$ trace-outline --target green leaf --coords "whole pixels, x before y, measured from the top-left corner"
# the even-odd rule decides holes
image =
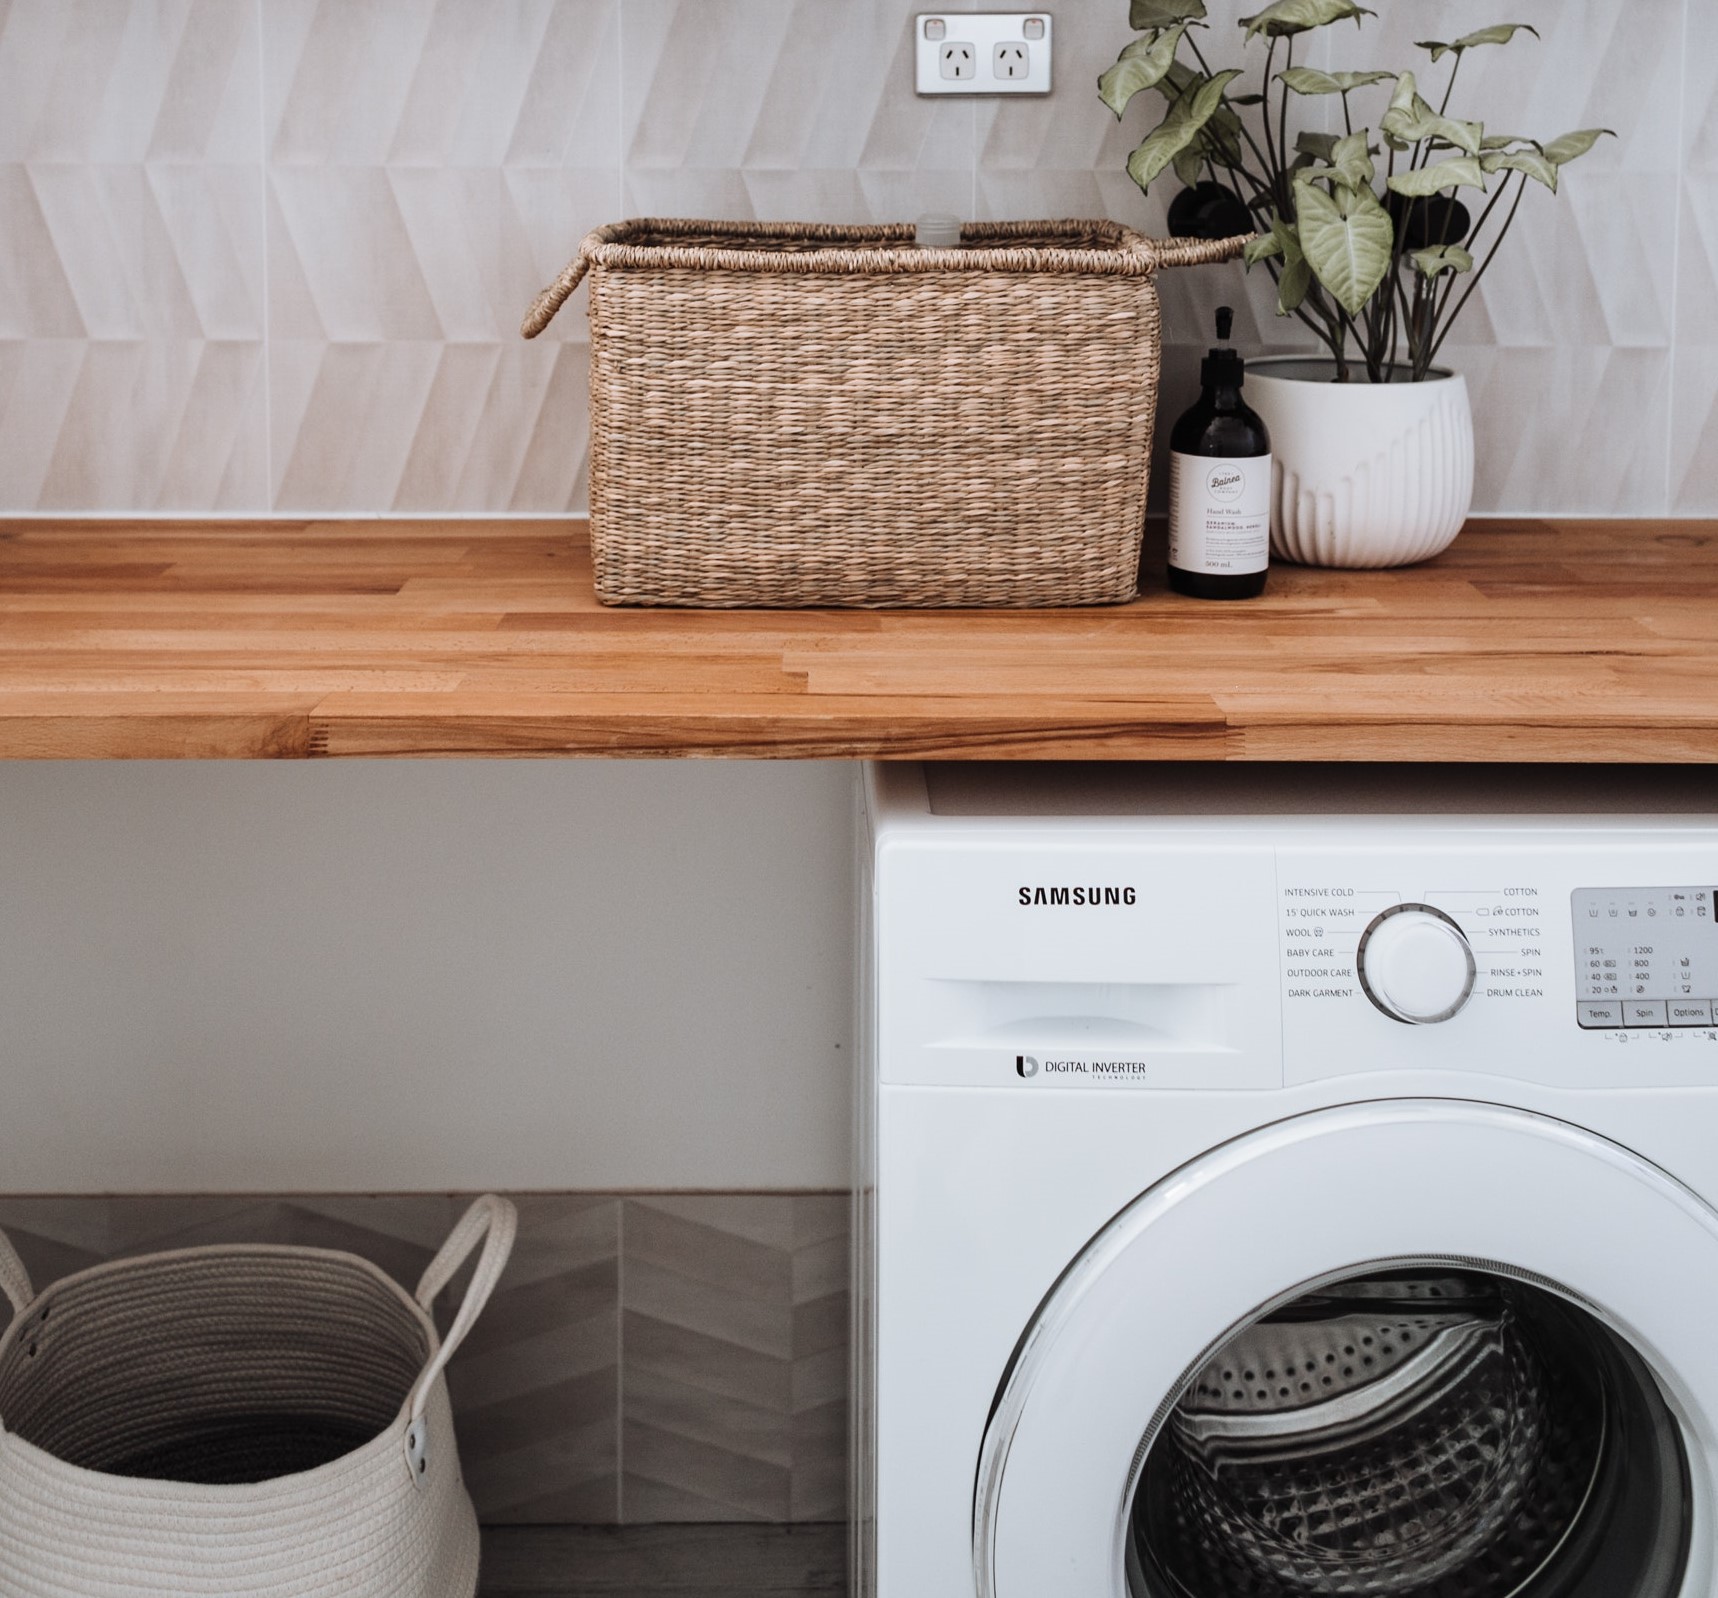
[[[1143,32],[1205,19],[1207,14],[1205,0],[1131,0],[1130,25],[1134,32]]]
[[[1386,71],[1351,72],[1326,72],[1309,68],[1292,68],[1278,74],[1278,78],[1296,94],[1307,95],[1346,94],[1357,89],[1393,79],[1394,74]]]
[[[1172,164],[1177,178],[1185,187],[1193,187],[1201,181],[1204,156],[1198,142],[1179,152],[1175,157]]]
[[[1370,190],[1354,192],[1340,190],[1333,196],[1303,180],[1295,184],[1299,242],[1313,273],[1350,316],[1358,316],[1389,271],[1395,233],[1389,216]]]
[[[1558,187],[1558,167],[1535,148],[1512,152],[1490,151],[1480,156],[1483,172],[1491,174],[1504,169],[1519,171],[1541,183],[1555,193]]]
[[[1334,152],[1341,135],[1304,130],[1296,134],[1295,147],[1297,152],[1318,160],[1330,162],[1334,160]]]
[[[1352,189],[1371,188],[1377,176],[1368,142],[1369,132],[1364,130],[1344,137],[1337,142],[1332,153],[1335,180]]]
[[[1220,164],[1239,165],[1242,159],[1242,122],[1226,95],[1202,131],[1199,142],[1202,153],[1210,155]],[[1155,87],[1172,108],[1195,91],[1206,81],[1203,74],[1177,59]]]
[[[1284,267],[1278,285],[1277,315],[1282,316],[1292,315],[1304,301],[1312,286],[1313,272],[1310,264],[1303,256]]]
[[[1561,166],[1577,159],[1591,150],[1599,138],[1607,135],[1616,137],[1614,130],[1600,128],[1584,130],[1564,135],[1543,146],[1543,155],[1555,165]]]
[[[1487,152],[1506,149],[1515,144],[1530,144],[1534,142],[1521,136],[1499,135],[1489,135],[1482,139],[1480,148],[1482,152]]]
[[[1271,233],[1254,238],[1246,247],[1245,258],[1249,266],[1258,262],[1281,257],[1283,264],[1278,280],[1277,315],[1282,316],[1292,315],[1304,301],[1312,286],[1312,271],[1303,254],[1295,226],[1273,216]]]
[[[1413,252],[1410,257],[1416,269],[1427,278],[1433,278],[1445,271],[1461,274],[1472,271],[1475,264],[1473,254],[1457,244],[1423,249]]]
[[[1248,94],[1229,96],[1229,104],[1236,107],[1256,106],[1263,104],[1265,99],[1264,95],[1259,93],[1248,93]]]
[[[1433,140],[1461,150],[1468,155],[1478,155],[1483,138],[1483,125],[1446,118],[1434,111],[1418,93],[1414,75],[1410,72],[1401,74],[1389,108],[1381,121],[1381,130],[1394,149],[1403,150],[1424,140]]]
[[[1217,111],[1226,85],[1241,74],[1238,69],[1229,69],[1209,77],[1173,103],[1163,121],[1131,154],[1127,163],[1128,173],[1143,191],[1184,150],[1190,145]]]
[[[1100,99],[1120,118],[1134,95],[1142,90],[1156,86],[1164,77],[1174,61],[1186,28],[1186,23],[1179,23],[1156,34],[1132,41],[1122,52],[1115,65],[1102,74],[1098,81]]]
[[[1351,18],[1357,21],[1363,15],[1377,15],[1372,11],[1359,5],[1354,0],[1275,0],[1253,16],[1240,18],[1248,40],[1261,32],[1273,38],[1297,34]]]
[[[1530,24],[1499,24],[1478,30],[1450,43],[1435,41],[1417,41],[1418,47],[1430,51],[1434,63],[1448,53],[1459,54],[1475,46],[1491,44],[1507,44],[1518,31],[1528,31],[1538,38],[1538,30]]]
[[[1398,174],[1389,179],[1388,188],[1394,192],[1412,198],[1421,198],[1460,186],[1471,186],[1484,190],[1486,186],[1481,162],[1473,156],[1462,156]]]

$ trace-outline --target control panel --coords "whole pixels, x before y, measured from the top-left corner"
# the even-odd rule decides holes
[[[1475,997],[1512,1005],[1544,998],[1544,901],[1538,886],[1510,885],[1487,889],[1441,884],[1420,896],[1407,891],[1327,881],[1286,885],[1281,889],[1285,995],[1291,1006],[1323,1012],[1348,1007],[1361,995],[1391,1019],[1422,1026],[1452,1019]]]
[[[1586,1029],[1713,1027],[1718,999],[1718,926],[1715,922],[1713,887],[1576,888],[1572,893],[1577,1023]]]
[[[1551,847],[1280,851],[1277,889],[1285,1080],[1292,1083],[1348,1072],[1423,1070],[1491,1075],[1568,1087],[1718,1085],[1718,849],[1683,846],[1659,860],[1657,850]]]

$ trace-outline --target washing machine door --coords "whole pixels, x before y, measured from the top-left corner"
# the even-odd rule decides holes
[[[1118,1215],[1069,1266],[1020,1340],[993,1407],[976,1478],[973,1551],[980,1598],[1714,1598],[1714,1420],[1718,1415],[1718,1214],[1660,1169],[1612,1142],[1546,1116],[1459,1101],[1393,1101],[1314,1112],[1244,1136],[1171,1174]]]

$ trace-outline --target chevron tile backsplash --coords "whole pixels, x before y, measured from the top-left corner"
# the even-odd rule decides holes
[[[1161,230],[1162,202],[1140,197],[1120,169],[1138,128],[1115,125],[1090,88],[1126,36],[1126,0],[1057,0],[1058,88],[1045,102],[927,102],[912,95],[906,57],[914,0],[85,0],[0,1],[0,512],[564,513],[585,505],[585,338],[579,306],[532,345],[516,337],[519,313],[593,223],[639,213],[825,219],[1106,214]],[[1539,23],[1545,38],[1470,57],[1461,99],[1495,127],[1552,133],[1604,124],[1620,134],[1567,174],[1562,197],[1536,194],[1449,348],[1476,396],[1481,511],[1718,514],[1718,7],[1701,0],[1523,0],[1510,17]],[[1391,0],[1364,32],[1320,35],[1329,63],[1356,67],[1416,59],[1412,40],[1496,21],[1492,0]],[[1182,403],[1216,302],[1250,298],[1237,267],[1165,278],[1167,409]],[[1255,286],[1239,332],[1254,351],[1298,347]],[[1212,0],[1219,28],[1246,5]]]
[[[845,1194],[522,1195],[520,1237],[501,1287],[450,1370],[462,1459],[481,1518],[488,1524],[596,1524],[704,1521],[798,1522],[842,1519],[845,1487],[848,1267]],[[0,1199],[0,1227],[16,1244],[38,1285],[108,1258],[214,1242],[273,1242],[345,1249],[372,1260],[410,1288],[464,1207],[462,1199],[432,1195],[346,1197],[157,1197]]]

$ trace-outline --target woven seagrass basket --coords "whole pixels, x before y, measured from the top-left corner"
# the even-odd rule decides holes
[[[915,248],[913,227],[638,220],[596,229],[527,314],[521,331],[535,337],[590,272],[591,384],[591,529],[597,596],[608,604],[711,606],[1049,606],[1127,601],[1136,590],[1159,376],[1161,321],[1153,274],[1164,267],[1235,259],[1246,241],[1149,240],[1116,223],[1071,221],[966,225],[960,248]]]
[[[207,1246],[98,1265],[37,1292],[11,1244],[0,1234],[0,1288],[15,1314],[0,1343],[0,1596],[16,1598],[472,1598],[477,1585],[480,1535],[460,1467],[444,1370],[496,1286],[517,1231],[513,1205],[489,1195],[472,1205],[411,1295],[366,1261],[337,1251],[285,1246]],[[481,1243],[482,1250],[447,1336],[439,1337],[430,1307]]]

